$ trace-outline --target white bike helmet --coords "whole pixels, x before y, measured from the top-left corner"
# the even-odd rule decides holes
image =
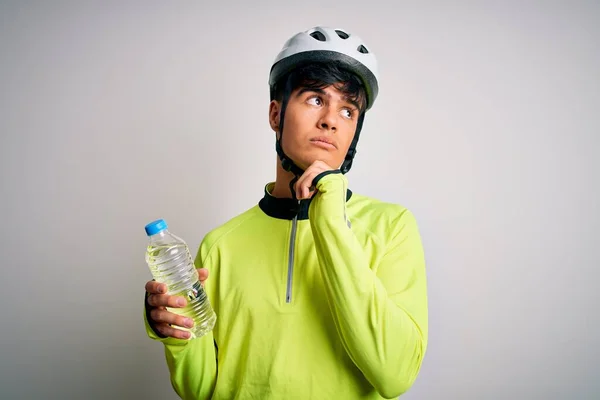
[[[318,26],[303,32],[297,33],[286,42],[274,61],[270,72],[269,83],[272,92],[279,80],[293,69],[303,64],[315,62],[337,62],[344,68],[357,75],[363,83],[367,97],[367,109],[371,108],[378,94],[378,74],[377,61],[374,54],[370,52],[368,48],[360,38],[344,30]]]

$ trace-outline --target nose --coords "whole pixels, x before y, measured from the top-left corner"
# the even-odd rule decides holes
[[[334,132],[337,131],[337,125],[338,119],[336,111],[333,107],[323,107],[323,111],[320,118],[318,122],[318,126],[322,129],[326,130],[330,130]]]

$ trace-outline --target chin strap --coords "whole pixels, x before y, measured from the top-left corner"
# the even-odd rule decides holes
[[[300,177],[305,171],[299,167],[284,153],[283,148],[283,132],[285,116],[286,111],[290,96],[292,91],[291,82],[290,76],[288,76],[285,86],[284,90],[283,97],[280,114],[279,129],[279,138],[276,142],[276,150],[281,162],[283,169],[287,171],[292,172],[296,177]]]
[[[294,176],[294,178],[290,181],[289,186],[289,187],[292,197],[293,200],[298,201],[296,194],[296,191],[294,190],[294,186],[298,180],[299,178],[299,176]]]
[[[279,130],[279,139],[276,140],[276,151],[281,162],[282,168],[286,171],[291,172],[294,176],[289,185],[291,195],[294,200],[297,200],[296,193],[294,189],[294,185],[303,174],[304,170],[297,166],[292,159],[291,159],[283,152],[283,133],[285,114],[287,106],[292,91],[290,75],[288,75],[285,85],[280,113]]]
[[[357,122],[357,126],[355,134],[353,140],[345,157],[345,159],[340,168],[341,174],[346,174],[350,170],[355,156],[357,152],[356,148],[362,128],[364,119],[365,113],[361,113]]]

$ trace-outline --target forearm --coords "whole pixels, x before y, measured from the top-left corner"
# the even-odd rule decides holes
[[[391,294],[373,271],[362,247],[346,221],[345,208],[345,179],[333,176],[324,184],[320,184],[321,189],[311,205],[310,221],[322,275],[332,312],[333,319],[344,347],[353,361],[377,390],[386,397],[394,397],[407,390],[412,384],[420,368],[424,352],[424,342],[419,327],[402,306],[393,300]],[[417,297],[422,294],[414,293]]]
[[[182,399],[207,399],[211,397],[217,379],[216,354],[213,332],[191,340],[179,339],[171,337],[165,337],[155,330],[149,319],[148,305],[145,301],[144,322],[147,335],[152,339],[164,344],[165,355],[170,374],[170,378],[173,388]]]

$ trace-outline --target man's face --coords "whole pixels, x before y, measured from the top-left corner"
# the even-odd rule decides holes
[[[351,100],[346,98],[344,94],[332,85],[321,90],[300,88],[291,93],[285,113],[284,132],[282,143],[285,154],[295,162],[301,169],[306,169],[315,161],[319,160],[324,162],[334,169],[340,167],[351,144],[356,130],[359,113],[358,105]],[[281,104],[273,100],[270,105],[270,111],[269,115],[271,126],[278,136],[280,108]]]

